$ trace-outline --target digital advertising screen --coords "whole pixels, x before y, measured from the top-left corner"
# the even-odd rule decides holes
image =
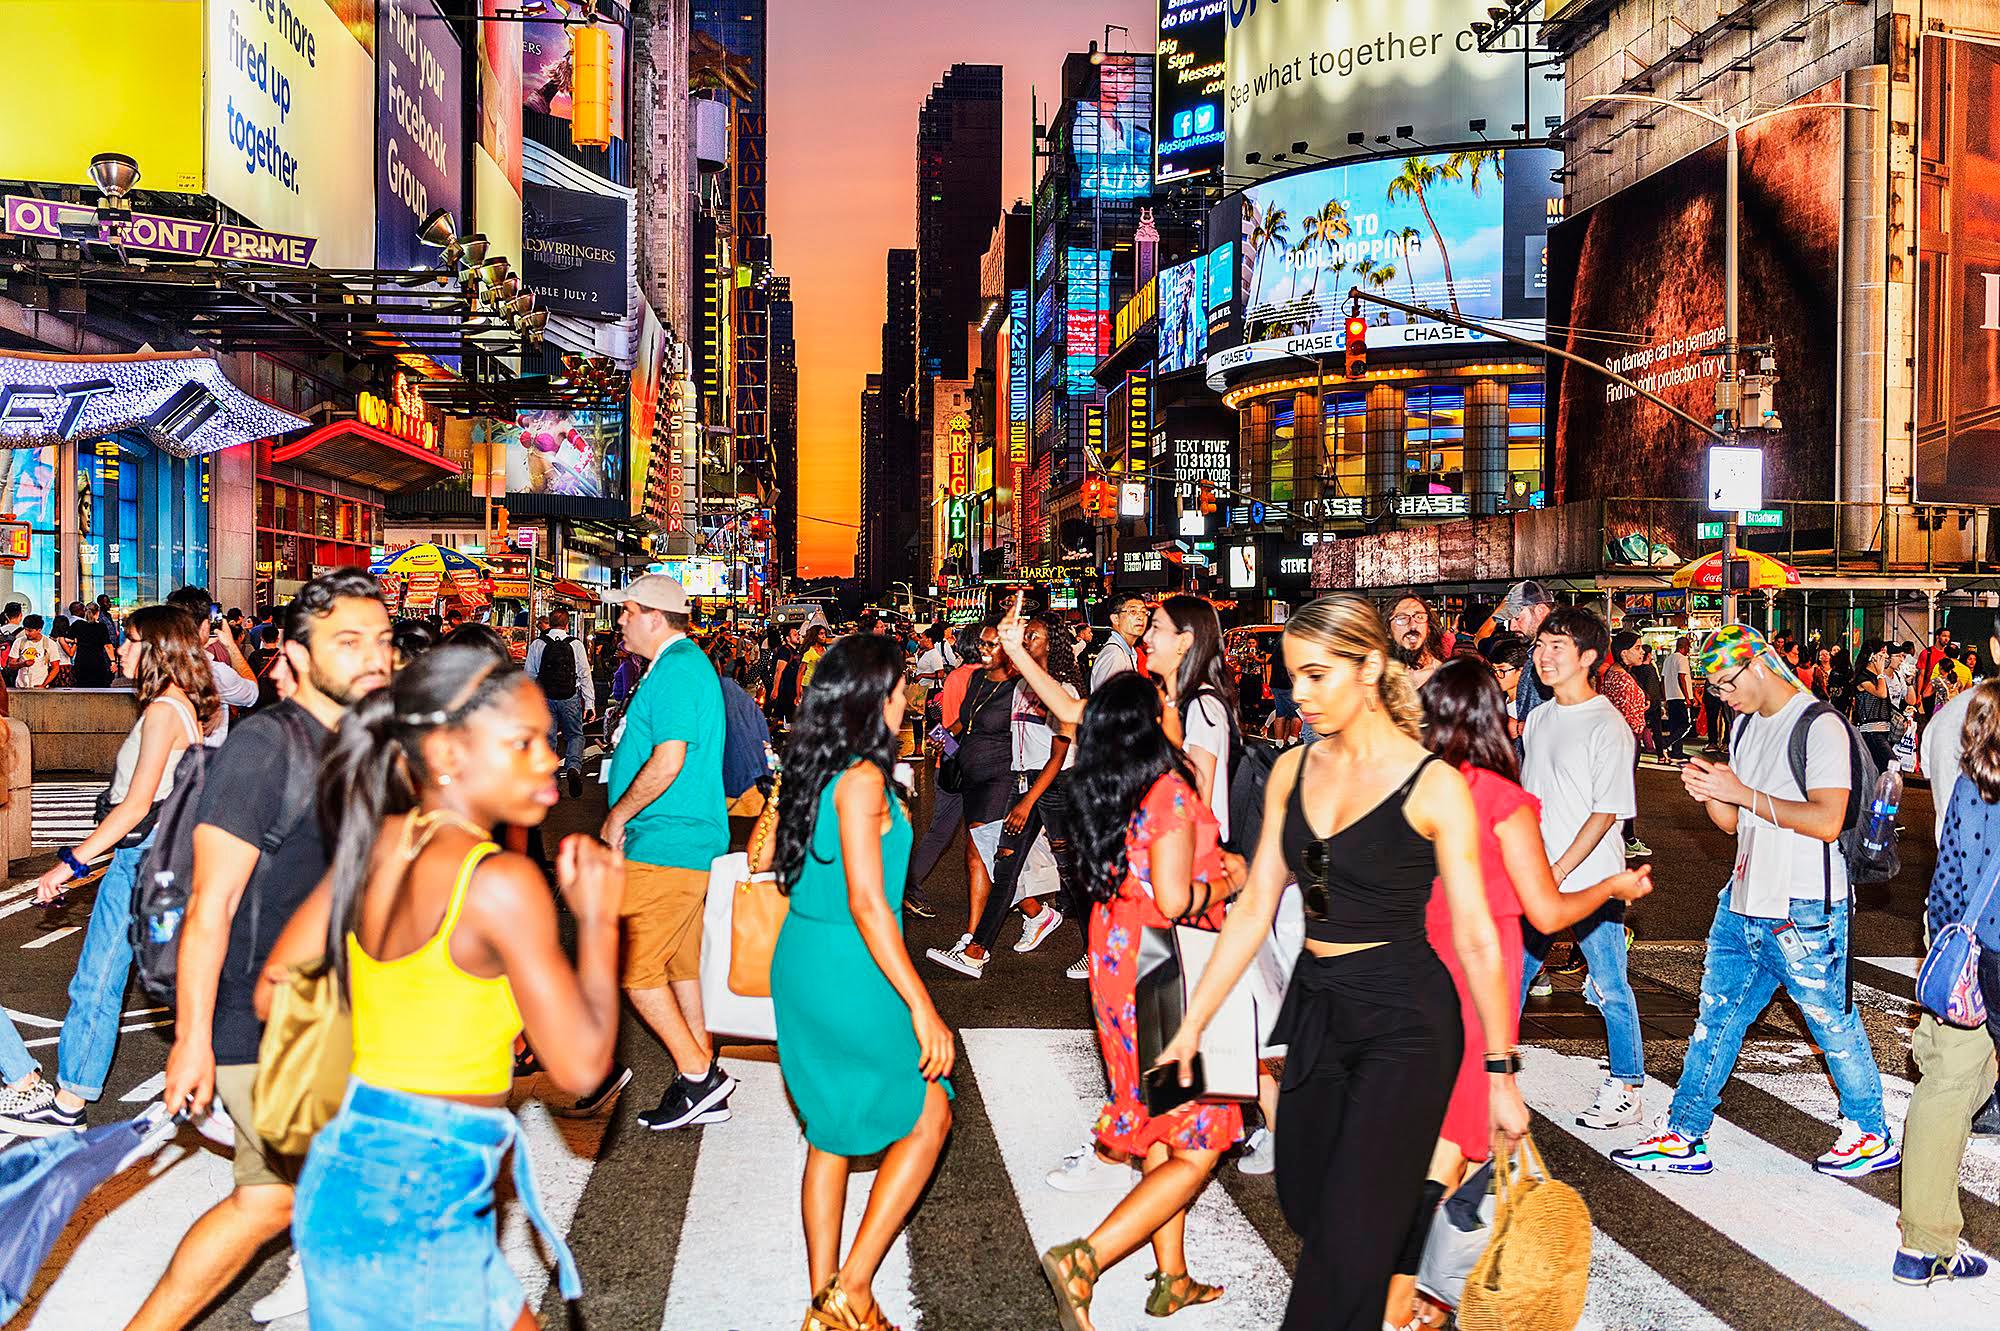
[[[1110,349],[1112,315],[1109,306],[1111,251],[1071,248],[1067,250],[1066,273],[1068,299],[1065,336],[1067,391],[1073,395],[1086,395],[1096,392],[1095,366]]]
[[[1206,319],[1208,336],[1212,340],[1227,332],[1235,317],[1236,307],[1236,241],[1228,240],[1211,250],[1207,257],[1206,288]]]
[[[1256,185],[1244,191],[1238,291],[1247,342],[1343,333],[1349,289],[1374,290],[1412,304],[1541,334],[1547,298],[1524,269],[1530,249],[1539,255],[1548,229],[1549,200],[1558,195],[1549,173],[1561,156],[1546,150],[1489,150],[1329,166]],[[1479,334],[1439,321],[1377,307],[1366,308],[1372,345],[1432,345],[1481,341]],[[1338,349],[1337,343],[1306,349],[1309,354]]]
[[[1712,417],[1722,358],[1708,353],[1725,342],[1725,145],[1719,140],[1638,181],[1551,230],[1549,241],[1549,307],[1557,345],[1621,374],[1702,421]],[[1831,499],[1836,414],[1843,195],[1841,174],[1824,166],[1843,159],[1844,115],[1829,113],[1780,116],[1746,128],[1741,137],[1741,337],[1746,343],[1772,343],[1783,429],[1754,432],[1767,455],[1767,500]],[[1549,365],[1551,502],[1624,497],[1702,495],[1709,436],[1603,376],[1553,359]],[[1793,103],[1841,100],[1837,81]]]
[[[1204,278],[1210,266],[1204,258],[1163,268],[1158,276],[1158,351],[1159,369],[1162,374],[1186,370],[1202,363],[1207,353],[1208,329]]]
[[[1224,160],[1223,96],[1226,79],[1225,50],[1228,0],[1161,0],[1158,16],[1158,37],[1155,73],[1155,180],[1163,183],[1218,171]]]
[[[1153,160],[1151,77],[1141,81],[1138,62],[1130,55],[1112,54],[1097,67],[1099,90],[1097,99],[1076,105],[1071,147],[1080,180],[1080,197],[1127,198],[1143,197],[1151,193]]]
[[[501,423],[496,430],[506,449],[506,487],[509,494],[554,495],[582,498],[615,498],[623,473],[623,434],[621,412],[538,410],[521,413],[512,424]]]

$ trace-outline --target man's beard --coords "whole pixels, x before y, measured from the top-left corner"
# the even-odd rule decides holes
[[[1423,668],[1426,663],[1426,658],[1430,656],[1429,644],[1427,640],[1420,642],[1414,649],[1406,647],[1399,642],[1392,644],[1391,652],[1394,658],[1408,668],[1415,669]]]

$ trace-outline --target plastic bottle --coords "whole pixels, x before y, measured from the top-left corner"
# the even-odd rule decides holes
[[[1897,819],[1903,788],[1900,764],[1893,761],[1879,778],[1862,832],[1861,845],[1863,857],[1870,859],[1882,858],[1892,851],[1895,843]]]

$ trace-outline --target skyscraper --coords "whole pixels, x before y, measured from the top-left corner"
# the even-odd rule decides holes
[[[772,276],[769,293],[771,387],[770,392],[770,437],[778,496],[775,510],[776,568],[781,577],[797,577],[799,507],[798,498],[798,402],[796,346],[794,336],[794,314],[789,277]]]
[[[933,88],[920,113],[917,137],[917,250],[919,374],[960,380],[967,375],[966,325],[979,317],[979,273],[982,254],[1000,209],[1002,153],[1002,68],[994,65],[955,64]]]
[[[885,458],[882,374],[867,374],[860,402],[860,484],[859,529],[857,533],[855,573],[862,586],[872,592],[879,592],[886,584],[882,570],[883,542],[888,538],[883,523],[873,517],[885,504],[883,495]]]
[[[917,447],[917,252],[911,249],[891,249],[886,256],[885,318],[882,330],[879,425],[873,436],[863,433],[861,543],[870,553],[866,569],[856,565],[870,590],[882,590],[895,581],[916,582],[918,577],[916,535],[925,510],[922,499],[930,482],[928,450]]]

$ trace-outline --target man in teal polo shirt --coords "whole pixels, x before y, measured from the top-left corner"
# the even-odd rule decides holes
[[[601,836],[627,857],[622,984],[635,1010],[666,1046],[679,1072],[655,1109],[637,1115],[653,1131],[722,1122],[731,1117],[727,1101],[737,1082],[719,1067],[704,1026],[699,983],[701,928],[710,862],[728,850],[729,836],[722,773],[726,718],[719,680],[705,653],[688,635],[691,608],[683,585],[670,577],[648,574],[603,599],[623,606],[620,624],[625,647],[651,664],[627,705],[609,769],[610,809]]]

